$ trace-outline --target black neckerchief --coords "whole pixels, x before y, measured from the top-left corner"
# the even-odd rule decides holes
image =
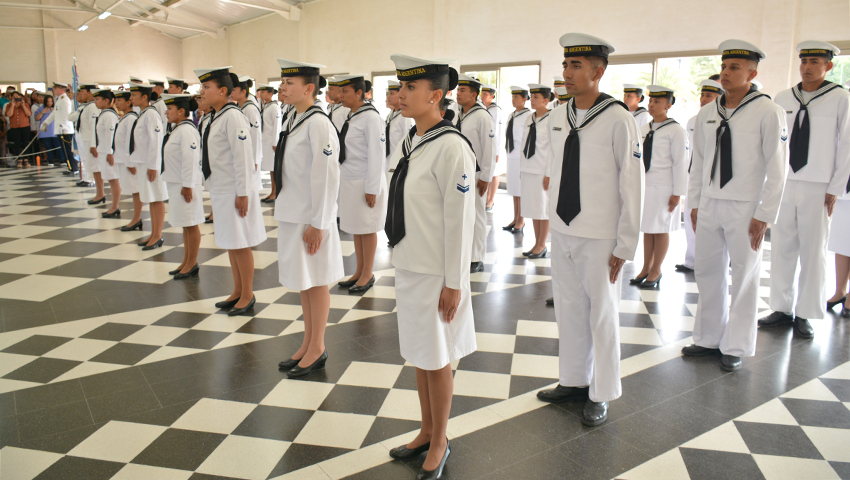
[[[769,98],[768,96],[758,91],[756,87],[751,85],[750,90],[732,114],[727,119],[725,105],[726,95],[725,93],[716,100],[716,105],[717,111],[721,119],[720,125],[716,131],[716,145],[714,158],[712,164],[709,183],[713,181],[715,174],[717,165],[719,159],[720,167],[720,186],[721,190],[733,177],[732,164],[732,141],[731,130],[729,127],[730,120],[747,105],[756,99],[763,96]]]
[[[536,127],[537,123],[544,120],[549,115],[550,111],[548,110],[543,116],[538,119],[536,117],[536,112],[532,112],[532,121],[529,127],[529,133],[527,137],[525,146],[524,147],[523,154],[527,160],[535,155],[536,145]]]
[[[796,172],[807,165],[809,150],[810,127],[808,111],[808,105],[815,100],[835,89],[841,89],[840,85],[825,80],[814,93],[810,101],[804,104],[801,91],[802,89],[802,82],[792,88],[792,92],[796,100],[799,102],[800,106],[795,118],[789,143],[789,162],[793,171]],[[800,121],[803,114],[802,122]]]
[[[80,106],[80,114],[76,123],[76,131],[79,133],[81,125],[82,115],[83,112],[88,105],[92,103],[91,101],[85,103]]]
[[[520,115],[530,111],[528,108],[524,108],[521,110],[516,110],[511,116],[507,125],[506,138],[506,149],[509,154],[514,150],[514,140],[513,131],[514,119]]]
[[[115,133],[113,136],[112,149],[114,154],[115,150],[115,139],[117,136],[118,127],[125,119],[126,118],[131,115],[135,117],[134,124],[138,119],[138,114],[135,112],[131,110],[121,117],[117,127],[116,125]]]
[[[107,112],[111,112],[117,116],[118,116],[118,114],[114,109],[110,108],[101,111],[97,118],[95,119],[95,123],[94,127],[96,140],[95,145],[96,148],[99,144],[99,140],[97,132],[97,126],[100,116]],[[114,131],[113,133],[113,148],[114,146]]]
[[[211,174],[211,169],[209,155],[209,149],[208,140],[212,125],[216,118],[216,114],[215,110],[211,108],[210,111],[210,120],[205,128],[202,140],[202,170],[205,180],[209,178]],[[237,108],[235,105],[228,103],[218,112],[218,118],[220,118],[224,112]]]
[[[641,113],[646,112],[648,111],[643,107],[639,107],[639,108],[634,111],[635,112],[629,112],[635,117]]]
[[[402,156],[394,172],[390,183],[388,208],[385,225],[385,230],[391,248],[396,245],[405,237],[404,200],[404,186],[408,172],[410,157],[413,153],[437,138],[446,134],[458,134],[472,150],[470,142],[449,121],[442,120],[425,133],[415,147],[411,147],[413,138],[416,134],[415,124],[402,142]]]
[[[378,113],[377,109],[370,103],[364,103],[357,111],[349,114],[339,134],[340,151],[339,156],[339,163],[341,164],[345,161],[346,157],[345,139],[349,128],[349,122],[356,116],[368,111],[374,111],[377,115]]]
[[[313,105],[305,111],[300,120],[296,124],[295,121],[298,115],[296,111],[291,115],[288,123],[285,129],[281,131],[276,148],[275,149],[273,175],[276,190],[275,195],[277,197],[282,189],[283,167],[284,154],[288,137],[293,131],[305,123],[306,120],[312,116],[318,114],[324,115],[329,119],[323,109],[319,106]]]
[[[130,154],[134,153],[135,149],[135,130],[139,120],[141,120],[143,114],[149,110],[154,108],[155,114],[159,115],[158,111],[151,105],[147,106],[138,115],[138,119],[136,120],[131,128],[130,136],[129,149]]]
[[[391,112],[387,117],[385,131],[385,156],[389,156],[391,152],[390,149],[390,129],[392,121],[400,115],[400,109]]]
[[[460,108],[458,115],[458,119],[456,127],[460,132],[461,129],[462,121],[470,115],[479,110],[484,111],[489,114],[481,103],[477,103],[471,108],[470,108],[468,112],[464,113],[463,111],[463,107]]]
[[[167,132],[164,136],[161,151],[162,158],[161,169],[160,174],[164,173],[165,167],[165,157],[164,150],[167,143],[170,137],[170,135],[174,133],[181,125],[188,124],[194,128],[194,124],[189,120],[183,120],[172,129]]]
[[[644,139],[643,148],[643,159],[645,167],[645,171],[648,172],[651,165],[653,141],[653,136],[657,131],[666,126],[674,123],[679,124],[673,119],[667,119],[654,130],[653,129],[654,121],[651,121],[649,125],[649,131]]]
[[[628,111],[628,107],[623,103],[604,93],[600,93],[593,105],[587,112],[581,125],[576,125],[577,121],[575,98],[570,99],[567,106],[567,120],[571,129],[565,143],[563,157],[563,163],[559,191],[559,197],[556,212],[561,219],[568,225],[581,212],[580,185],[580,142],[579,131],[588,127],[595,118],[612,105],[620,105]]]

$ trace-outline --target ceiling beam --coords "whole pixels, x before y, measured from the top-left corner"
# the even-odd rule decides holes
[[[76,29],[69,27],[47,27],[25,26],[20,26],[0,25],[0,29],[16,29],[39,30],[63,30],[72,31]]]
[[[43,10],[62,11],[85,12],[95,13],[97,10],[84,6],[67,6],[59,5],[37,4],[24,3],[4,2],[0,2],[0,8],[11,8],[30,9]]]
[[[285,10],[280,8],[256,4],[240,0],[221,0],[225,2],[246,7],[264,10],[274,12],[279,14],[284,18],[288,20],[300,20],[300,8],[295,6],[290,6],[290,10]]]
[[[205,33],[212,35],[217,35],[216,31],[209,30],[205,29],[167,22],[132,16],[128,16],[117,14],[112,14],[113,17],[126,20],[163,26]]]
[[[79,29],[88,24],[96,19],[101,15],[108,12],[111,16],[111,10],[113,9],[123,2],[125,0],[117,0],[104,10],[100,11],[96,11],[94,16],[90,18],[80,25],[78,28]]]
[[[143,18],[150,18],[159,13],[164,13],[167,19],[169,13],[179,17],[183,17],[188,20],[199,23],[208,29],[215,32],[203,31],[213,37],[217,37],[219,32],[224,26],[197,14],[175,8],[188,0],[169,0],[161,4],[159,4],[151,0],[137,0],[132,3],[141,4],[145,4],[154,8],[138,15]],[[137,23],[131,22],[131,26],[138,25]]]

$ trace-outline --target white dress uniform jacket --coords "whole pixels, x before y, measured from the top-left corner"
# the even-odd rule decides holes
[[[521,183],[520,176],[524,143],[522,143],[527,119],[532,113],[531,109],[523,108],[523,109],[512,113],[513,124],[511,126],[509,118],[508,125],[512,127],[512,131],[514,142],[514,147],[512,151],[507,151],[508,147],[506,142],[505,147],[507,162],[506,182],[508,194],[515,197],[521,196]]]
[[[166,113],[167,111],[167,106],[164,101],[165,100],[161,97],[151,104],[156,110],[159,113],[163,127],[163,132],[166,130],[169,124]]]
[[[73,110],[72,102],[65,93],[55,98],[55,108],[41,124],[45,127],[52,123],[56,124],[54,131],[57,135],[74,133],[74,127],[73,123],[69,118]]]
[[[274,150],[281,132],[282,120],[282,116],[280,104],[276,101],[265,103],[261,109],[262,143],[262,160],[261,167],[263,171],[272,171],[274,166]]]
[[[168,220],[172,227],[191,227],[204,223],[203,196],[201,162],[200,135],[191,120],[184,120],[175,126],[171,131],[163,148],[163,161],[166,166],[162,176],[166,184],[171,200],[169,204]],[[182,188],[192,189],[192,200],[187,203],[182,195]]]
[[[129,171],[128,168],[134,167],[136,162],[135,157],[136,153],[135,150],[132,156],[129,152],[129,145],[131,130],[138,118],[138,113],[131,111],[122,116],[116,128],[114,137],[115,143],[113,155],[115,164],[119,174],[119,179],[122,189],[122,193],[133,194],[139,193],[138,184],[136,176]]]
[[[345,107],[340,103],[335,103],[330,106],[327,112],[333,123],[337,131],[341,131],[342,127],[350,112],[349,108]]]
[[[500,159],[504,159],[505,148],[504,147],[504,135],[506,126],[503,123],[502,114],[502,110],[495,102],[491,102],[490,106],[486,109],[493,119],[495,138],[494,136],[496,156]],[[500,165],[497,163],[494,167],[494,176],[498,175]]]
[[[168,194],[165,183],[160,175],[162,164],[162,144],[164,136],[164,128],[161,117],[155,107],[149,105],[140,113],[133,132],[135,158],[136,162],[136,177],[138,182],[140,197],[143,203],[147,203],[163,201],[168,199]],[[148,177],[147,170],[153,170],[157,172],[156,178],[152,183]]]
[[[243,114],[245,115],[250,127],[249,134],[251,141],[252,153],[254,160],[255,167],[253,175],[254,177],[254,187],[258,192],[262,187],[262,180],[260,167],[262,163],[263,156],[262,139],[262,117],[259,109],[255,103],[247,101],[240,108]]]
[[[413,124],[412,119],[402,116],[400,110],[390,112],[385,121],[385,130],[389,133],[386,136],[386,141],[389,148],[387,158],[391,157],[397,147],[408,133]],[[394,164],[390,163],[391,167],[394,168]]]
[[[652,117],[645,108],[640,107],[635,111],[631,113],[634,118],[639,130],[645,125],[652,121]]]
[[[107,155],[113,154],[114,136],[120,117],[114,109],[106,109],[102,110],[96,121],[95,131],[96,133],[93,145],[96,145],[96,150],[98,154],[97,159],[103,180],[107,181],[119,179],[119,172],[116,165],[110,166],[107,160]]]
[[[534,112],[526,117],[525,127],[520,147],[522,151],[521,170],[521,188],[522,194],[521,213],[523,217],[535,220],[549,220],[549,192],[543,189],[544,178],[550,176],[551,172],[552,149],[551,151],[549,120],[550,112],[546,112],[542,117],[536,117],[538,113]],[[535,124],[535,146],[533,154],[526,148],[532,124]]]
[[[688,206],[687,197],[683,198],[684,217],[684,227],[686,238],[686,250],[683,265],[688,268],[694,269],[695,245],[695,234],[690,214],[691,209]],[[688,120],[686,129],[688,134],[688,143],[689,147],[688,158],[688,174],[690,173],[691,161],[693,152],[695,125],[697,116],[695,115]]]
[[[369,234],[383,230],[386,218],[387,198],[386,167],[387,161],[384,150],[385,134],[383,121],[375,108],[365,104],[360,109],[368,108],[370,110],[352,116],[348,122],[348,129],[345,139],[345,160],[340,166],[341,185],[340,190],[340,229],[353,234]],[[365,201],[365,194],[377,195],[375,206],[371,209]]]
[[[80,105],[77,110],[68,117],[75,125],[78,152],[83,162],[82,168],[84,168],[87,177],[95,172],[99,172],[99,165],[96,158],[91,155],[90,148],[93,145],[95,120],[101,112],[96,106],[94,100]]]
[[[669,212],[669,198],[674,195],[682,197],[687,194],[688,184],[689,149],[686,130],[672,119],[656,125],[653,121],[640,128],[642,139],[646,137],[651,128],[657,132],[653,134],[652,152],[650,167],[645,176],[645,197],[641,228],[641,232],[653,234],[667,233],[680,229],[681,207],[677,206],[673,212]],[[644,150],[642,158],[645,162],[647,152]]]

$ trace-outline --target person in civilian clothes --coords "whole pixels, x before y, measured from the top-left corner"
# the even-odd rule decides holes
[[[119,173],[119,180],[123,193],[131,195],[133,204],[133,216],[129,224],[121,227],[121,231],[142,230],[142,223],[141,214],[143,206],[140,197],[136,172],[135,157],[129,153],[130,140],[133,128],[138,119],[138,115],[132,102],[130,90],[114,91],[115,98],[115,106],[119,112],[123,113],[115,131],[115,143],[113,154],[114,160]]]
[[[261,116],[262,138],[262,153],[261,170],[270,173],[272,183],[270,192],[268,196],[261,201],[264,203],[272,203],[276,197],[276,189],[273,171],[274,165],[274,153],[282,128],[281,107],[279,102],[275,98],[276,91],[273,86],[262,84],[258,84],[257,91],[257,95],[262,103],[260,111]]]
[[[114,93],[108,89],[94,91],[95,103],[101,112],[96,121],[95,128],[95,139],[91,153],[98,161],[102,180],[106,181],[110,184],[111,204],[107,212],[102,213],[102,218],[120,218],[120,211],[119,204],[121,193],[119,178],[119,171],[114,159],[114,141],[115,131],[120,119],[113,106],[114,100]]]
[[[515,110],[510,116],[507,125],[505,134],[506,140],[505,148],[507,161],[506,171],[507,194],[513,197],[514,216],[513,221],[508,225],[501,228],[512,233],[523,233],[524,219],[521,213],[521,170],[523,146],[522,142],[527,118],[533,113],[525,106],[530,96],[527,87],[511,86],[512,104]]]
[[[162,237],[165,215],[165,208],[164,201],[168,199],[168,193],[164,182],[161,177],[162,163],[162,144],[164,136],[164,126],[158,111],[151,105],[149,100],[152,93],[153,85],[147,84],[132,84],[130,88],[132,102],[142,111],[131,130],[129,152],[135,162],[137,183],[141,202],[148,204],[151,216],[151,235],[137,244],[145,250],[150,250],[161,247],[165,241]]]
[[[522,255],[532,259],[545,257],[547,253],[546,243],[549,236],[549,217],[548,213],[549,201],[549,181],[551,166],[551,155],[549,125],[549,111],[548,106],[551,89],[541,84],[528,84],[533,112],[526,119],[522,143],[521,179],[522,201],[522,217],[532,219],[535,235],[535,245]]]

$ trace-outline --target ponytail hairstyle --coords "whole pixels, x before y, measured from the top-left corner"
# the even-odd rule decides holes
[[[149,102],[153,103],[154,102],[158,100],[159,96],[157,93],[157,92],[151,90],[150,94],[146,96],[150,97],[149,98]]]
[[[458,73],[455,69],[450,67],[447,75],[442,75],[435,78],[429,78],[427,79],[430,84],[432,90],[438,90],[442,91],[442,96],[439,107],[441,111],[446,111],[447,115],[448,113],[447,109],[452,102],[453,101],[447,98],[448,92],[457,88],[458,82]]]
[[[227,96],[231,94],[234,86],[239,85],[238,77],[235,73],[231,73],[222,77],[218,77],[210,80],[216,84],[220,88],[225,88]]]
[[[197,101],[194,97],[189,98],[188,101],[182,103],[177,107],[179,113],[179,110],[184,110],[186,118],[189,118],[193,112],[194,112],[198,109],[198,105]]]

